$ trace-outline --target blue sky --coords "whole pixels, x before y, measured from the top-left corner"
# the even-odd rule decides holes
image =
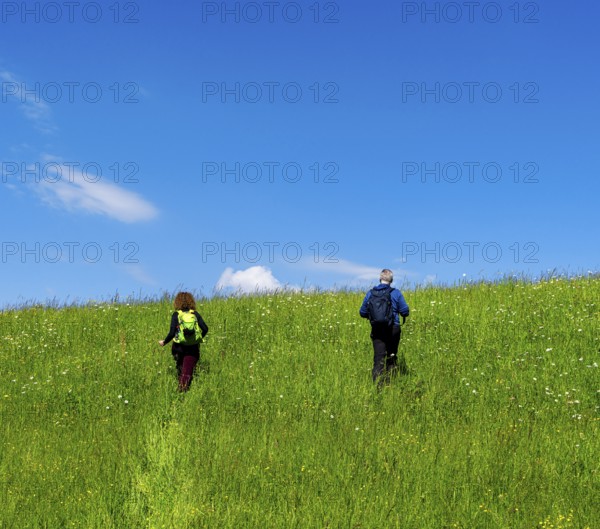
[[[185,288],[210,296],[216,289],[252,291],[257,288],[372,285],[382,267],[393,268],[399,286],[498,278],[510,274],[535,277],[550,270],[573,274],[599,270],[597,197],[600,193],[598,137],[600,80],[596,66],[599,49],[595,24],[600,6],[590,0],[567,4],[556,0],[541,2],[323,2],[144,2],[78,3],[4,2],[0,16],[1,271],[0,306],[53,299],[67,301],[153,295]]]

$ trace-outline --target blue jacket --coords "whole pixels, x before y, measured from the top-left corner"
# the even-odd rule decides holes
[[[392,288],[391,292],[392,308],[394,315],[394,325],[399,325],[399,315],[406,317],[409,315],[409,307],[402,294],[398,289]],[[359,311],[361,317],[368,318],[367,305],[371,295],[371,290],[369,290],[366,295]],[[374,287],[377,290],[381,290],[389,286],[381,282],[378,286]]]

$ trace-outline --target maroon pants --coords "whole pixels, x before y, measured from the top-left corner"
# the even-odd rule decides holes
[[[183,346],[174,342],[172,350],[172,353],[176,361],[177,373],[180,391],[187,391],[191,385],[196,365],[199,359],[199,346]]]
[[[189,388],[192,381],[195,368],[199,358],[189,355],[185,355],[182,360],[177,362],[179,385],[179,391],[187,391]]]

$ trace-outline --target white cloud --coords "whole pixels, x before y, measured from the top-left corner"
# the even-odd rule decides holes
[[[109,182],[93,181],[89,175],[84,175],[79,171],[65,166],[61,169],[56,169],[52,166],[48,171],[48,177],[31,187],[41,195],[42,199],[51,205],[72,211],[77,210],[83,210],[89,213],[106,215],[122,222],[131,223],[150,220],[158,216],[158,211],[153,205],[134,193]],[[58,166],[61,164],[60,160],[44,156],[45,163],[52,162]]]
[[[52,123],[50,107],[37,93],[29,94],[23,90],[29,90],[25,84],[17,79],[11,72],[5,71],[0,71],[0,80],[2,84],[3,103],[8,100],[11,99],[19,104],[21,110],[27,119],[32,122],[35,128],[44,133],[54,133],[58,128]]]
[[[133,263],[131,264],[123,264],[121,269],[131,277],[138,282],[150,286],[158,286],[158,281],[148,273],[142,265]]]
[[[382,268],[374,267],[351,262],[343,259],[337,259],[337,262],[331,262],[331,263],[322,261],[318,263],[313,263],[315,267],[323,271],[327,271],[340,276],[349,276],[353,279],[359,281],[370,281],[375,280],[378,278]]]
[[[296,289],[296,287],[287,287],[274,277],[270,269],[263,266],[254,266],[244,270],[234,271],[231,267],[226,268],[215,285],[215,290],[219,291],[231,289],[237,293],[243,294],[273,291],[287,289]]]
[[[308,268],[323,273],[333,274],[337,278],[336,281],[339,285],[356,286],[363,286],[367,283],[379,282],[379,275],[384,266],[375,267],[361,264],[342,259],[337,259],[336,262],[326,262],[324,261],[316,262],[308,257],[303,264]],[[403,269],[391,269],[394,273],[394,280],[396,284],[400,282],[407,277],[416,275],[413,273]]]
[[[28,187],[40,195],[45,202],[51,205],[71,211],[83,210],[89,213],[104,215],[122,222],[131,223],[150,220],[158,215],[157,208],[137,194],[109,182],[93,181],[86,174],[87,180],[81,172],[65,165],[58,169],[52,169],[53,164],[61,166],[60,156],[46,154],[41,156],[45,164],[51,163],[43,180]],[[13,73],[0,69],[0,80],[3,84],[3,98],[15,100],[20,106],[26,118],[39,130],[46,132],[53,132],[58,129],[52,123],[49,105],[34,94],[26,94],[27,85],[19,81]],[[16,192],[17,190],[12,183],[7,186]]]
[[[315,262],[311,259],[303,259],[298,264],[319,276],[320,279],[307,277],[302,290],[318,289],[323,280],[323,273],[333,276],[334,288],[364,288],[379,281],[379,274],[383,267],[376,267],[364,265],[341,259],[336,262]],[[301,287],[294,285],[282,284],[273,274],[269,268],[262,266],[253,266],[245,270],[234,271],[231,267],[225,269],[215,285],[215,291],[232,291],[236,293],[243,294],[284,290],[299,291]],[[395,278],[395,284],[400,288],[404,280],[409,276],[417,275],[405,270],[394,270]],[[329,279],[326,283],[332,283]]]

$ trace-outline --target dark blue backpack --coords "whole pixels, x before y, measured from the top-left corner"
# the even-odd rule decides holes
[[[394,319],[391,296],[391,292],[393,289],[388,285],[385,289],[372,289],[371,294],[367,303],[367,309],[370,321],[373,326],[383,327],[387,326],[391,327],[394,323]]]

